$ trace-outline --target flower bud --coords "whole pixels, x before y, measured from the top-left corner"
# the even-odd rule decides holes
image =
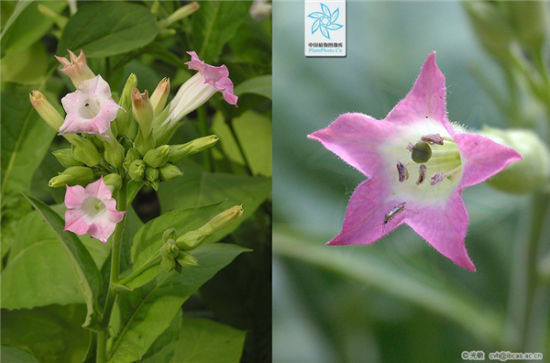
[[[67,58],[55,56],[58,61],[64,66],[61,70],[65,74],[70,77],[76,89],[82,82],[95,77],[95,75],[88,66],[86,60],[84,52],[81,50],[78,58],[72,51],[68,50],[70,57],[70,62]]]
[[[58,175],[50,179],[48,185],[53,188],[59,187],[63,187],[66,185],[70,185],[70,186],[78,184],[81,185],[85,185],[94,180],[94,175],[92,169],[87,167],[79,166],[74,166],[66,169]]]
[[[29,95],[31,103],[34,108],[40,116],[49,126],[58,131],[64,121],[64,119],[60,113],[54,108],[40,91],[34,90]]]
[[[145,179],[150,182],[153,183],[159,180],[159,171],[157,168],[147,167],[146,166],[145,173]]]
[[[174,259],[178,257],[180,253],[180,251],[176,244],[174,240],[169,240],[163,244],[159,251],[160,253],[161,257],[165,258]]]
[[[167,163],[169,156],[171,148],[167,145],[163,145],[148,151],[145,155],[143,159],[147,165],[156,168],[163,166]]]
[[[175,260],[174,259],[162,258],[160,265],[163,270],[167,272],[170,272],[176,269],[177,265]]]
[[[522,46],[528,50],[535,56],[541,53],[546,37],[548,33],[547,28],[547,24],[545,20],[546,12],[546,7],[543,1],[505,1],[501,4],[508,8],[508,13],[512,27]]]
[[[170,90],[170,78],[163,78],[158,84],[156,88],[152,94],[150,100],[155,116],[161,113],[165,107]]]
[[[104,152],[105,160],[110,164],[116,168],[121,168],[124,158],[124,149],[122,145],[113,137],[108,137],[103,139],[105,148]]]
[[[128,150],[125,157],[123,165],[124,165],[124,169],[128,172],[130,167],[130,165],[132,162],[141,158],[141,156],[138,151],[134,148],[132,148]]]
[[[262,20],[270,16],[272,9],[272,5],[266,0],[254,0],[251,6],[250,5],[249,13],[252,19],[257,22]]]
[[[149,136],[145,137],[144,137],[141,131],[141,129],[137,134],[136,138],[135,139],[134,144],[136,148],[140,153],[142,155],[144,155],[155,146],[155,141],[152,132]]]
[[[116,121],[115,121],[120,135],[125,135],[132,139],[136,136],[134,135],[128,135],[129,128],[132,123],[132,116],[129,111],[132,107],[132,91],[137,85],[137,78],[135,74],[131,73],[128,78],[126,82],[120,97],[119,104],[122,108],[118,111]]]
[[[73,166],[81,166],[84,164],[73,157],[73,154],[71,148],[65,148],[63,149],[59,149],[55,151],[51,152],[56,158],[61,165],[66,168]]]
[[[172,228],[169,228],[163,232],[162,239],[165,243],[169,241],[170,240],[176,240],[177,236],[177,232],[176,229]]]
[[[180,251],[180,255],[178,256],[176,260],[179,266],[184,267],[194,267],[199,265],[199,262],[197,258],[189,253],[184,251]]]
[[[506,16],[498,3],[490,2],[484,2],[466,1],[462,3],[466,10],[472,24],[475,32],[483,47],[497,60],[504,62],[508,61],[510,54],[510,44],[512,40],[513,32],[507,20]]]
[[[198,138],[184,144],[175,145],[171,145],[168,160],[174,163],[179,162],[187,156],[197,153],[213,146],[219,140],[218,136],[214,135],[211,135],[199,138]]]
[[[103,177],[103,180],[106,185],[110,188],[112,192],[116,191],[120,189],[122,185],[122,179],[120,175],[115,173],[111,173]]]
[[[140,130],[142,135],[144,139],[148,137],[151,131],[152,122],[154,113],[153,112],[153,108],[149,99],[147,90],[141,94],[137,88],[133,88],[131,96],[132,96],[132,108],[134,117],[139,125]]]
[[[73,134],[68,134],[64,137],[71,143],[73,156],[76,160],[80,161],[89,166],[96,166],[102,158],[93,142],[86,138]]]
[[[138,159],[131,162],[129,166],[128,173],[131,179],[135,181],[142,181],[144,176],[146,166],[144,162],[143,161]]]
[[[166,164],[166,165],[162,167],[159,169],[161,180],[166,181],[173,179],[182,175],[183,175],[182,171],[176,166],[172,164]]]
[[[547,185],[550,180],[550,153],[547,147],[538,137],[535,133],[529,130],[512,129],[510,130],[502,130],[484,127],[479,134],[489,138],[496,142],[514,149],[520,153],[523,159],[509,165],[502,171],[498,174],[487,180],[487,184],[499,190],[516,194],[531,193]]]
[[[198,2],[194,1],[194,2],[188,4],[181,7],[174,12],[165,19],[158,23],[159,28],[165,28],[173,23],[178,21],[192,14],[198,10],[200,6]]]
[[[182,249],[187,250],[194,249],[207,237],[217,231],[226,227],[243,214],[243,209],[241,205],[237,205],[224,211],[217,215],[208,222],[198,229],[193,231],[188,232],[178,238],[176,241],[177,246]]]

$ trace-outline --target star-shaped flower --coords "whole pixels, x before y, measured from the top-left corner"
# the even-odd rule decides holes
[[[405,222],[438,251],[461,267],[475,271],[475,267],[467,253],[464,242],[468,224],[468,215],[461,193],[464,188],[480,183],[503,169],[510,163],[521,159],[521,155],[515,151],[476,134],[464,132],[461,128],[453,127],[447,118],[445,78],[437,66],[434,52],[429,55],[413,88],[382,121],[360,113],[348,113],[341,115],[328,127],[312,133],[308,137],[319,141],[328,149],[369,178],[356,188],[348,204],[342,231],[328,245],[371,244]]]
[[[77,133],[104,134],[110,128],[110,124],[116,117],[118,111],[121,107],[112,99],[109,84],[99,75],[80,83],[76,91],[68,94],[62,98],[61,102],[67,114],[63,124],[59,130],[60,133]]]
[[[67,208],[65,212],[65,230],[71,231],[79,235],[87,234],[105,243],[114,231],[117,224],[123,219],[125,212],[116,210],[116,200],[112,198],[112,192],[104,182],[102,177],[93,183],[88,184],[85,188],[79,185],[66,187],[65,204]]]
[[[336,23],[339,16],[339,10],[338,8],[333,12],[330,11],[329,7],[322,3],[320,3],[322,12],[312,12],[307,16],[316,20],[312,23],[311,33],[314,34],[319,30],[325,38],[330,39],[330,35],[329,31],[334,31],[342,28],[344,26]]]

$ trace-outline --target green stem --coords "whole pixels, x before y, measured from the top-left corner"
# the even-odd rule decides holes
[[[143,272],[150,268],[150,267],[158,262],[160,262],[161,257],[158,252],[153,256],[149,259],[149,260],[134,271],[129,275],[123,279],[119,281],[119,284],[124,285],[126,285],[137,277]]]
[[[537,193],[532,197],[531,210],[527,218],[529,231],[525,239],[523,235],[517,242],[515,257],[515,264],[512,274],[510,293],[510,301],[507,330],[507,339],[512,348],[524,351],[534,348],[529,345],[539,343],[535,333],[538,329],[536,320],[540,318],[537,313],[538,309],[534,307],[540,306],[535,296],[539,295],[543,284],[537,273],[538,257],[541,249],[542,235],[545,224],[545,217],[548,211],[550,203],[550,193]]]
[[[119,278],[120,260],[120,248],[126,217],[124,217],[122,221],[117,224],[112,241],[111,264],[111,270],[108,291],[101,323],[102,331],[98,332],[97,339],[96,362],[98,363],[106,361],[106,344],[107,340],[108,326],[112,310],[115,300],[117,292],[116,287]],[[127,190],[126,183],[124,183],[120,190],[117,202],[118,209],[122,211],[126,211],[126,204]]]

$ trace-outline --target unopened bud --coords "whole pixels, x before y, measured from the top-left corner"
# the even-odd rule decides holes
[[[132,180],[137,181],[142,181],[144,176],[146,166],[143,160],[135,160],[129,164],[128,174]]]
[[[147,165],[156,168],[163,166],[167,163],[170,153],[171,148],[167,145],[163,145],[151,150],[150,150],[145,154],[143,159]]]
[[[199,152],[211,147],[215,145],[219,139],[215,134],[195,139],[185,144],[173,145],[170,146],[170,152],[168,160],[174,163],[178,162],[188,156]]]
[[[165,243],[169,241],[170,240],[175,240],[177,237],[177,233],[176,229],[172,228],[169,228],[163,232],[162,239]]]
[[[199,262],[197,258],[189,253],[184,251],[180,251],[180,255],[179,256],[176,260],[178,264],[182,267],[194,267],[199,265]]]
[[[121,188],[122,184],[122,179],[120,175],[115,173],[111,173],[103,177],[104,182],[113,192],[118,190]]]
[[[73,154],[71,148],[65,148],[63,149],[59,149],[55,151],[51,152],[54,156],[63,167],[67,168],[73,166],[81,166],[84,164],[73,157]]]
[[[177,268],[176,260],[172,259],[163,258],[161,261],[160,265],[163,270],[167,272],[170,272]]]
[[[124,158],[124,149],[122,145],[113,137],[109,137],[104,139],[104,148],[105,148],[104,152],[105,160],[110,164],[116,168],[121,168]]]
[[[138,151],[134,148],[132,148],[127,151],[123,164],[124,165],[124,169],[128,172],[130,167],[130,165],[132,162],[141,158],[141,156]]]
[[[31,103],[34,108],[40,116],[49,126],[58,131],[64,121],[62,115],[54,108],[40,91],[34,90],[29,95]]]
[[[222,212],[217,215],[208,222],[198,229],[193,231],[188,232],[178,238],[176,241],[177,246],[182,249],[187,250],[194,249],[207,237],[215,232],[228,226],[235,220],[242,216],[243,212],[243,209],[241,205],[237,205]]]
[[[159,180],[159,171],[157,168],[147,167],[146,166],[145,173],[145,179],[150,182],[153,183]]]
[[[163,20],[158,23],[159,28],[164,28],[186,17],[187,17],[195,12],[200,8],[199,3],[196,1],[181,7],[173,13]]]
[[[152,122],[154,114],[153,112],[153,108],[149,99],[147,90],[141,94],[137,88],[132,88],[132,108],[134,117],[139,125],[140,130],[142,135],[144,139],[148,137],[151,131]]]
[[[156,88],[152,94],[150,100],[155,116],[160,114],[165,107],[170,91],[170,78],[163,78],[158,84]]]
[[[161,178],[161,180],[166,181],[173,179],[182,175],[183,175],[182,171],[176,166],[172,164],[166,164],[166,165],[160,168],[159,170]]]
[[[96,147],[92,141],[84,137],[72,134],[68,134],[64,137],[71,143],[73,156],[76,160],[80,161],[89,166],[97,166],[101,158],[101,157]]]
[[[546,4],[542,1],[505,1],[501,4],[508,8],[508,14],[512,26],[522,46],[530,52],[535,57],[541,53],[544,43],[548,33],[548,28],[546,20],[547,13]]]
[[[81,50],[78,58],[72,51],[68,50],[70,58],[70,62],[67,58],[55,56],[56,58],[63,66],[60,71],[64,73],[70,77],[76,89],[82,82],[95,77],[95,75],[88,66],[86,60],[84,52]]]
[[[85,185],[94,180],[93,170],[87,167],[79,166],[74,166],[66,169],[60,174],[50,179],[48,185],[53,188],[60,187],[67,185]]]
[[[131,73],[128,78],[123,89],[120,97],[119,104],[122,108],[118,110],[117,116],[115,121],[120,135],[125,135],[132,139],[136,136],[134,135],[128,135],[129,128],[132,122],[132,116],[130,112],[129,112],[132,108],[132,91],[137,85],[137,78],[135,74]]]
[[[550,178],[550,153],[548,149],[545,145],[533,131],[529,130],[512,129],[502,130],[484,127],[479,134],[489,138],[496,142],[514,149],[522,155],[522,160],[510,164],[501,172],[487,180],[487,184],[497,189],[510,193],[516,194],[531,193],[549,184]]]

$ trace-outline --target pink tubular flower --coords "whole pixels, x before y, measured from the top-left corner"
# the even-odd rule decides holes
[[[65,212],[65,230],[71,231],[79,235],[87,234],[105,243],[114,231],[117,223],[123,219],[125,212],[116,210],[116,200],[112,198],[112,193],[101,177],[100,179],[92,183],[88,184],[85,188],[79,185],[66,187],[65,204],[67,208]]]
[[[408,225],[438,251],[458,265],[475,272],[475,267],[467,253],[464,242],[468,224],[468,215],[461,193],[464,188],[480,183],[503,169],[510,163],[521,159],[521,155],[515,151],[476,134],[464,132],[453,128],[447,117],[445,78],[435,63],[435,51],[428,57],[410,93],[381,121],[360,113],[349,113],[341,115],[328,127],[307,136],[318,141],[369,178],[356,188],[348,204],[342,231],[328,245],[370,244],[404,223]]]
[[[238,98],[234,93],[234,87],[232,82],[229,77],[229,71],[225,65],[217,66],[212,66],[200,60],[195,51],[186,52],[191,56],[191,60],[186,63],[190,69],[200,71],[182,85],[174,98],[170,103],[170,113],[164,124],[170,128],[178,121],[186,115],[199,107],[203,104],[218,91],[222,93],[224,98],[228,103],[237,107]]]
[[[67,133],[77,133],[104,134],[110,128],[110,124],[116,117],[118,111],[121,107],[112,99],[109,84],[99,75],[80,84],[77,90],[64,96],[61,101],[64,108],[67,114],[63,124],[59,130],[60,134]]]

